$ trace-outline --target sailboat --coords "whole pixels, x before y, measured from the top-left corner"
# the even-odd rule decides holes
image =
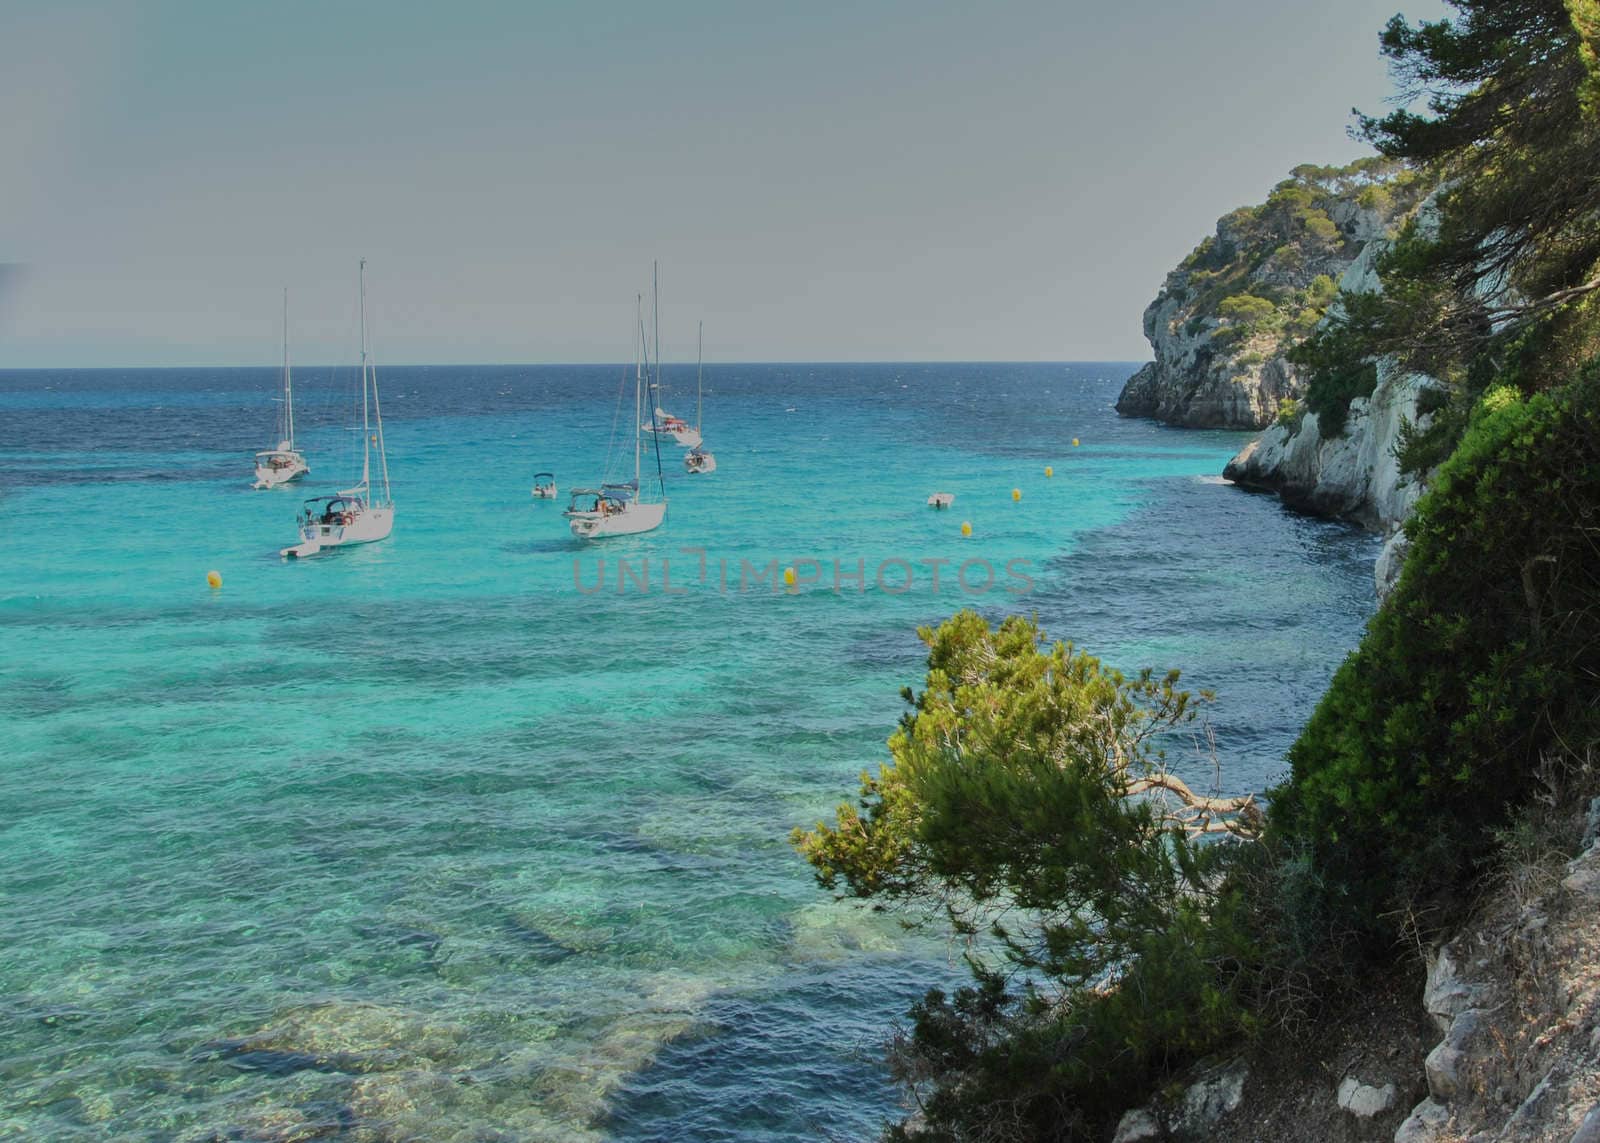
[[[362,437],[362,467],[360,483],[353,488],[305,500],[298,522],[300,542],[280,550],[280,555],[289,559],[314,555],[325,549],[379,541],[391,535],[394,518],[394,506],[390,487],[375,364],[370,363],[366,341],[365,308],[365,259],[360,261],[360,306]],[[373,448],[377,450],[383,496],[375,498],[371,489]]]
[[[651,419],[641,424],[642,431],[658,439],[665,437],[684,447],[698,447],[701,443],[701,435],[697,427],[692,427],[681,418],[670,413],[654,402],[665,399],[665,389],[662,379],[659,352],[659,337],[657,337],[657,352],[655,380],[650,386],[653,413]],[[658,282],[653,270],[653,300],[658,294]]]
[[[656,487],[662,492],[660,501],[644,500],[642,482],[644,424],[641,420],[649,362],[641,313],[638,319],[639,347],[636,351],[634,423],[634,476],[631,482],[602,484],[596,489],[574,489],[565,513],[573,535],[583,539],[643,533],[659,527],[664,520],[667,504],[661,470],[659,434],[655,436],[653,446],[656,470]],[[659,374],[659,333],[656,333]]]
[[[716,471],[716,461],[713,453],[704,448],[701,439],[701,426],[703,422],[703,320],[699,327],[699,333],[697,341],[697,389],[696,422],[694,429],[695,443],[691,449],[684,457],[684,467],[689,474],[707,474]]]
[[[258,490],[269,489],[298,479],[309,472],[309,467],[302,454],[295,449],[292,397],[292,380],[289,356],[287,287],[283,299],[283,324],[282,405],[279,416],[279,440],[276,448],[259,452],[255,455],[255,481],[252,487]]]

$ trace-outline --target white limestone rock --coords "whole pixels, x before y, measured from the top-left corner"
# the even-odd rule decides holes
[[[1124,1113],[1118,1124],[1111,1143],[1142,1143],[1146,1141],[1159,1139],[1162,1133],[1161,1126],[1153,1114],[1146,1108],[1136,1108]]]
[[[1457,949],[1453,942],[1430,952],[1427,961],[1427,971],[1423,999],[1425,1009],[1433,1019],[1441,1033],[1448,1033],[1456,1017],[1480,1003],[1483,992],[1481,987],[1466,980],[1462,972]]]
[[[1297,428],[1275,424],[1238,453],[1224,470],[1224,477],[1238,484],[1275,491],[1290,505],[1319,515],[1348,518],[1375,530],[1389,530],[1404,522],[1423,490],[1423,482],[1401,473],[1395,451],[1405,424],[1427,425],[1427,418],[1417,412],[1419,397],[1436,383],[1424,375],[1403,373],[1389,363],[1380,365],[1378,382],[1372,397],[1352,400],[1343,435],[1324,440],[1315,413],[1304,414]]]
[[[1249,1074],[1248,1066],[1242,1059],[1214,1069],[1187,1089],[1182,1099],[1177,1118],[1177,1127],[1184,1136],[1203,1137],[1223,1118],[1238,1109],[1243,1100],[1244,1086]]]
[[[1397,1100],[1398,1093],[1394,1083],[1386,1083],[1380,1086],[1367,1084],[1353,1076],[1347,1076],[1337,1088],[1337,1102],[1340,1107],[1358,1119],[1370,1119],[1393,1108]]]

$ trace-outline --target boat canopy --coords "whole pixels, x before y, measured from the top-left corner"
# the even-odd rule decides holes
[[[554,474],[550,472],[539,472],[534,474],[533,478],[536,483],[542,480],[554,481]]]
[[[598,511],[602,500],[615,507],[620,508],[626,504],[629,496],[614,490],[627,486],[615,485],[605,485],[600,489],[573,489],[569,495],[569,512],[591,512]]]
[[[362,498],[346,493],[326,495],[309,498],[303,502],[303,507],[309,514],[319,509],[329,512],[345,511],[348,508],[361,509],[365,506]]]

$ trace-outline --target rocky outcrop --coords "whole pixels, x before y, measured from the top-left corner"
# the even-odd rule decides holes
[[[1319,515],[1351,519],[1373,530],[1390,531],[1407,517],[1422,491],[1422,483],[1402,473],[1395,454],[1402,428],[1409,424],[1426,426],[1426,415],[1418,412],[1418,399],[1437,384],[1424,375],[1404,373],[1386,364],[1379,367],[1379,381],[1371,397],[1353,400],[1343,434],[1324,439],[1315,413],[1307,413],[1294,425],[1274,425],[1244,447],[1225,467],[1224,477],[1239,484],[1277,492],[1289,505]]]
[[[1275,492],[1294,508],[1318,515],[1348,519],[1389,536],[1374,568],[1375,587],[1381,599],[1394,586],[1403,564],[1407,540],[1400,529],[1425,487],[1427,477],[1402,473],[1398,453],[1405,428],[1426,429],[1431,415],[1422,411],[1421,401],[1440,384],[1426,375],[1404,371],[1390,358],[1377,362],[1377,379],[1371,396],[1353,399],[1341,433],[1324,437],[1317,413],[1308,412],[1273,425],[1243,448],[1224,469],[1225,478],[1243,486]],[[1389,240],[1382,238],[1371,240],[1339,279],[1340,292],[1373,293],[1383,289],[1376,265]],[[1422,204],[1425,226],[1431,206]]]
[[[1583,855],[1541,878],[1538,869],[1513,874],[1513,892],[1500,908],[1431,955],[1424,1004],[1443,1036],[1425,1060],[1428,1094],[1393,1135],[1397,1143],[1437,1143],[1466,1138],[1522,1143],[1600,1140],[1600,848],[1591,843]]]
[[[1269,1143],[1600,1143],[1600,804],[1598,797],[1584,814],[1567,814],[1498,879],[1498,891],[1483,899],[1475,920],[1428,954],[1425,980],[1413,961],[1382,980],[1375,978],[1317,1025],[1314,1034],[1258,1045],[1247,1055],[1222,1064],[1198,1064],[1120,1118],[1112,1143],[1173,1143],[1201,1140]],[[1570,861],[1558,855],[1582,832],[1584,852]]]
[[[1245,1086],[1250,1074],[1250,1068],[1242,1058],[1205,1068],[1190,1078],[1180,1095],[1157,1099],[1145,1107],[1133,1109],[1122,1115],[1111,1143],[1144,1143],[1148,1141],[1195,1141],[1213,1138],[1223,1121],[1236,1112],[1244,1101]]]
[[[1302,395],[1303,379],[1284,354],[1314,326],[1333,298],[1333,285],[1367,246],[1387,233],[1397,217],[1414,204],[1415,192],[1410,174],[1382,160],[1366,160],[1343,169],[1301,167],[1260,206],[1235,211],[1218,221],[1216,231],[1171,272],[1144,314],[1144,332],[1156,356],[1127,382],[1115,406],[1120,413],[1191,427],[1262,428],[1273,422],[1284,402]]]

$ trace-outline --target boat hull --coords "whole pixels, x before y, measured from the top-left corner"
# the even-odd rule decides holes
[[[299,543],[280,550],[280,555],[286,558],[303,558],[329,549],[381,541],[391,535],[394,519],[394,508],[371,508],[360,513],[351,524],[315,523],[301,526]]]
[[[706,474],[716,471],[717,464],[713,454],[703,453],[697,456],[693,454],[685,457],[684,462],[686,471],[690,474]]]
[[[667,506],[665,502],[657,503],[644,503],[630,502],[621,510],[608,513],[589,512],[573,513],[569,516],[571,532],[580,539],[597,539],[614,536],[637,534],[654,530],[664,521]]]
[[[294,465],[283,467],[257,466],[255,470],[255,481],[252,486],[255,490],[263,490],[285,485],[298,480],[309,473],[309,466],[302,461]]]

